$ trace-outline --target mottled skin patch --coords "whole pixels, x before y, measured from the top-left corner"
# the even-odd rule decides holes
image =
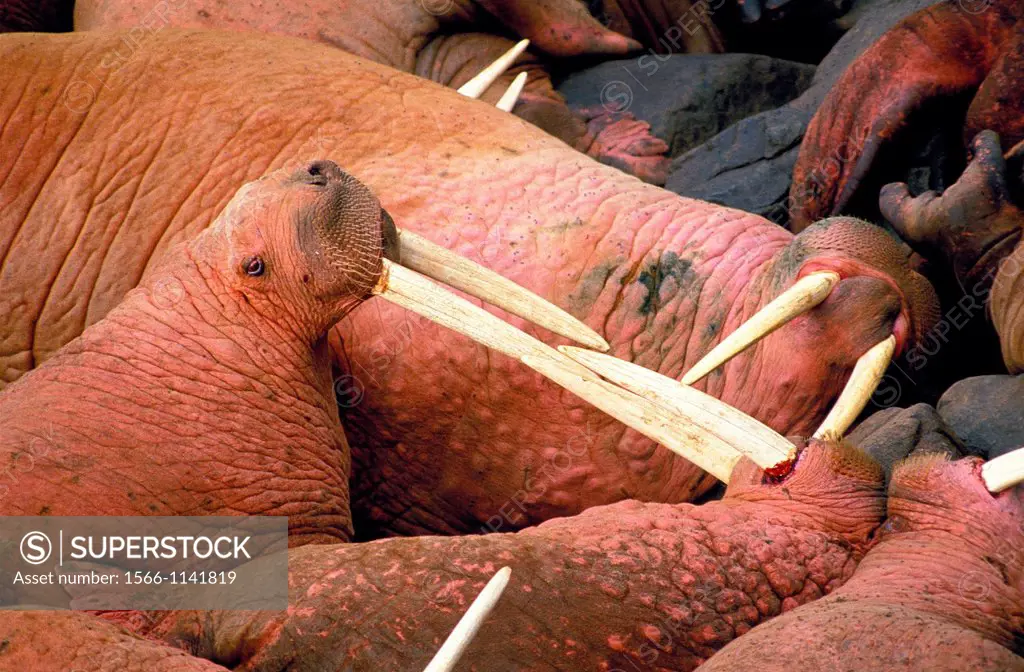
[[[171,615],[147,633],[243,670],[326,669],[421,669],[485,582],[500,566],[511,565],[512,579],[497,607],[469,648],[462,667],[473,670],[652,669],[690,670],[757,623],[835,590],[852,573],[884,514],[882,472],[871,460],[848,446],[813,444],[803,452],[793,472],[779,484],[764,484],[762,473],[747,461],[738,467],[725,499],[700,506],[646,504],[633,501],[591,509],[574,518],[557,520],[511,535],[395,539],[356,545],[310,546],[291,551],[290,567],[291,606],[287,613],[182,613]]]
[[[637,281],[647,289],[647,295],[644,299],[639,309],[640,313],[646,316],[657,310],[660,303],[658,298],[661,292],[662,284],[670,280],[674,281],[677,286],[673,288],[672,295],[678,292],[687,293],[689,284],[698,281],[698,277],[692,269],[693,265],[690,260],[682,258],[670,251],[665,251],[660,254],[657,261],[640,272]]]
[[[949,463],[941,456],[914,457],[896,468],[889,488],[888,519],[882,528],[879,542],[862,561],[850,581],[826,598],[795,610],[758,628],[725,648],[700,669],[709,672],[780,672],[797,669],[845,672],[898,669],[955,672],[966,670],[992,672],[1024,670],[1024,532],[1024,488],[1019,486],[992,496],[980,478],[981,461],[975,457]]]

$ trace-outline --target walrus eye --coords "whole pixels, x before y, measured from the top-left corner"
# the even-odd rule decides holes
[[[258,256],[253,256],[243,260],[242,268],[247,275],[255,277],[261,276],[265,270],[265,262]]]

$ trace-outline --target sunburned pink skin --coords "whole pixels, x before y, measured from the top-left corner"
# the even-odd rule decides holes
[[[637,669],[689,670],[758,623],[832,591],[846,580],[867,548],[884,512],[882,474],[871,460],[851,447],[813,443],[803,453],[793,472],[779,483],[764,484],[762,473],[747,461],[738,467],[725,499],[700,506],[622,502],[510,535],[394,539],[363,544],[306,547],[290,552],[290,610],[276,613],[180,612],[140,627],[150,638],[159,638],[236,669],[268,671],[290,669],[422,669],[486,581],[503,565],[512,567],[511,582],[459,665],[466,670]]]
[[[375,192],[401,228],[415,231],[510,278],[584,320],[611,343],[612,353],[677,378],[724,337],[817,264],[841,269],[844,279],[821,305],[771,335],[696,385],[787,435],[809,435],[818,427],[861,354],[896,330],[900,348],[911,346],[937,315],[933,290],[907,266],[902,250],[879,228],[841,217],[794,236],[760,217],[676,196],[601,165],[514,118],[417,78],[311,43],[238,33],[178,33],[161,31],[124,63],[103,63],[122,42],[118,35],[7,36],[0,43],[19,95],[0,97],[0,151],[15,158],[0,169],[0,314],[8,316],[0,332],[0,375],[11,381],[46,358],[112,309],[171,247],[206,227],[239,185],[296,156],[332,156]],[[353,452],[353,507],[358,535],[506,531],[624,499],[685,502],[712,486],[708,475],[514,361],[376,298],[355,311],[330,334],[337,396]],[[513,324],[550,343],[564,343],[537,327],[494,310]]]
[[[1024,670],[1024,571],[1024,490],[1019,486],[996,495],[989,494],[980,475],[981,460],[971,458],[947,463],[941,455],[910,459],[895,470],[888,492],[888,519],[881,532],[879,542],[860,563],[851,579],[830,595],[761,626],[724,648],[700,669],[709,672],[779,672],[793,669],[850,671],[857,670],[913,670],[1006,672]]]

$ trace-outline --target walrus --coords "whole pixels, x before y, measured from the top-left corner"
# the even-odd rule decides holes
[[[291,543],[350,539],[353,530],[349,504],[349,450],[334,400],[326,333],[340,319],[370,295],[382,272],[383,255],[396,256],[394,225],[370,190],[330,161],[317,160],[298,168],[283,168],[241,188],[212,225],[170,254],[146,281],[129,293],[121,304],[49,360],[0,394],[0,446],[16,477],[5,483],[4,515],[288,515]]]

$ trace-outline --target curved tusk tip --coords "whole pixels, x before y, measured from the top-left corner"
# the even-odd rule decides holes
[[[1015,486],[1024,481],[1024,446],[992,459],[983,464],[981,470],[982,478],[988,490],[994,494],[1001,492]]]

